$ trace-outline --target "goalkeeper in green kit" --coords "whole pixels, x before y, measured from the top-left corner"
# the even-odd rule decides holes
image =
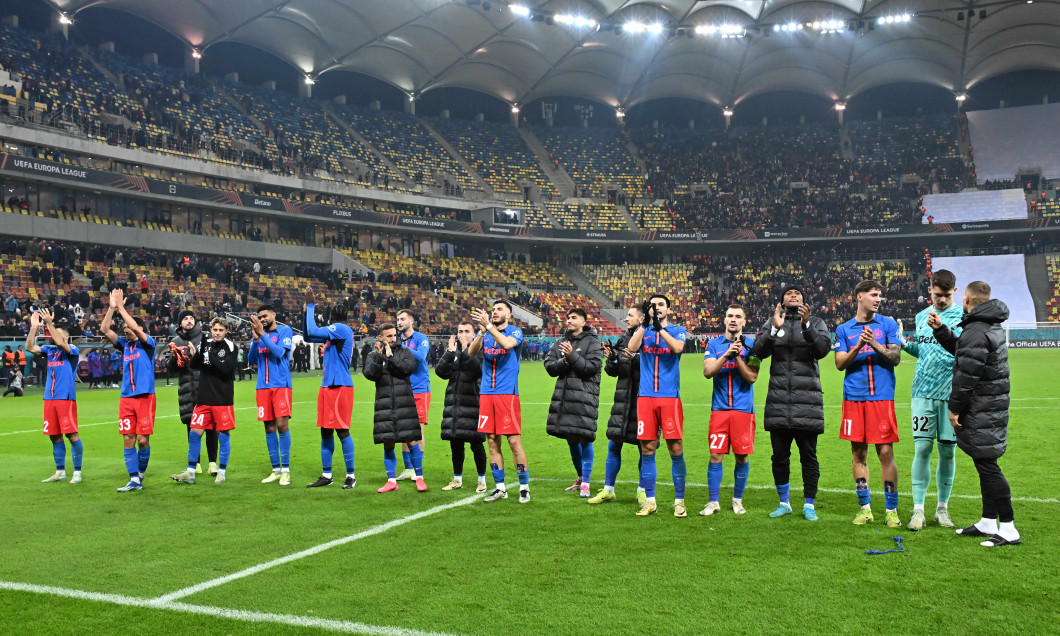
[[[944,527],[954,527],[948,513],[948,501],[951,493],[955,471],[956,436],[949,422],[948,405],[952,384],[954,356],[945,350],[933,337],[933,328],[945,324],[956,334],[961,333],[958,325],[963,317],[963,309],[954,303],[956,280],[953,273],[943,269],[932,274],[930,290],[932,305],[917,314],[915,337],[904,341],[903,350],[918,359],[913,380],[911,405],[915,454],[912,469],[913,514],[907,526],[910,531],[922,530],[926,524],[924,509],[927,490],[930,482],[931,456],[937,438],[939,459],[936,475],[938,502],[934,520]]]

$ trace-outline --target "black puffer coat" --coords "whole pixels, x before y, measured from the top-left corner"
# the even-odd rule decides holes
[[[959,325],[964,330],[956,339],[946,324],[932,331],[941,346],[955,355],[952,389],[948,405],[950,412],[958,415],[958,420],[962,427],[956,431],[957,445],[972,458],[988,459],[1001,457],[1006,452],[1010,385],[1008,359],[1005,333],[1001,325],[1009,316],[1009,310],[1003,301],[993,299],[980,304],[964,317]]]
[[[181,421],[186,425],[190,424],[193,411],[197,403],[200,378],[200,370],[191,368],[188,363],[183,367],[178,367],[176,358],[171,353],[166,365],[169,373],[178,375],[178,404]],[[187,347],[189,343],[194,343],[197,348],[203,332],[197,323],[192,329],[186,332],[178,328],[172,342],[179,347]]]
[[[603,351],[595,329],[587,329],[577,334],[567,332],[553,344],[543,364],[549,375],[557,379],[548,414],[546,430],[549,435],[570,440],[594,441],[596,436]],[[560,355],[559,348],[561,342],[570,342],[573,349],[569,356]]]
[[[373,440],[377,444],[396,444],[417,441],[421,436],[421,430],[410,379],[417,367],[417,361],[411,351],[399,345],[393,345],[390,359],[374,351],[367,357],[363,371],[364,376],[375,383],[376,389],[374,408]]]
[[[607,439],[620,443],[638,444],[637,435],[637,403],[640,375],[639,352],[629,361],[623,360],[619,353],[627,347],[634,330],[628,330],[616,343],[612,348],[612,354],[605,362],[604,370],[609,376],[617,378],[613,404],[606,432]]]
[[[831,337],[823,320],[811,315],[805,330],[797,312],[787,312],[782,329],[772,336],[773,320],[769,319],[758,333],[751,355],[763,360],[771,357],[769,381],[763,420],[765,430],[795,430],[822,434],[825,426],[822,391],[818,361],[828,355],[831,348]]]
[[[482,374],[482,357],[481,353],[473,357],[469,356],[466,350],[445,351],[436,366],[436,373],[440,378],[448,380],[445,396],[443,414],[441,425],[441,439],[449,441],[474,442],[485,442],[486,434],[478,432],[480,383]]]

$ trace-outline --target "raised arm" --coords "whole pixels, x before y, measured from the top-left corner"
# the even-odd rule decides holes
[[[25,351],[37,355],[41,355],[41,349],[36,343],[36,337],[40,327],[41,321],[38,313],[32,313],[30,320],[30,326],[24,346]]]
[[[146,343],[148,339],[147,334],[141,329],[137,323],[129,313],[125,307],[125,299],[124,294],[120,289],[116,289],[112,297],[116,300],[116,308],[122,317],[126,325],[134,334],[139,341]]]
[[[115,310],[115,293],[116,290],[111,292],[109,296],[110,300],[107,311],[104,316],[101,326],[101,332],[104,337],[114,345],[118,345],[118,336],[112,329]]]
[[[637,328],[631,336],[626,348],[631,354],[635,354],[639,353],[643,342],[643,339],[646,328],[642,326]]]

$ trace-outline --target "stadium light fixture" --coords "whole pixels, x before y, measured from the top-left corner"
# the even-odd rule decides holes
[[[616,109],[616,118],[621,119],[625,118],[625,113],[623,109],[619,108],[620,109]]]
[[[560,14],[553,17],[556,23],[582,28],[594,28],[598,26],[598,24],[595,20],[583,16],[579,16],[571,14]]]
[[[645,32],[648,26],[643,23],[634,21],[629,21],[631,22],[626,22],[623,26],[623,30],[629,33],[638,34]]]
[[[519,107],[516,105],[512,105],[511,110],[512,114],[518,114],[520,111]]]
[[[199,49],[195,48],[192,48],[191,53],[192,58],[193,58],[197,60],[202,58],[202,53]]]
[[[716,32],[717,28],[711,25],[697,25],[694,30],[697,35],[710,35]]]
[[[834,105],[834,109],[841,112],[846,110],[846,104],[843,102],[838,102]]]
[[[521,17],[528,18],[531,14],[531,10],[527,7],[523,5],[517,4],[509,4],[508,7],[511,12]]]
[[[965,93],[959,93],[955,98],[958,103],[963,103],[967,98],[967,94]]]
[[[658,35],[662,33],[664,29],[664,25],[660,23],[656,22],[646,27],[647,32],[653,35]]]
[[[733,109],[729,107],[725,107],[723,110],[723,115],[726,117],[731,117],[733,114]]]
[[[308,75],[304,78],[304,83],[311,86],[315,84],[315,80],[312,76]]]
[[[59,23],[65,25],[72,25],[73,21],[68,15],[64,13],[59,13]]]

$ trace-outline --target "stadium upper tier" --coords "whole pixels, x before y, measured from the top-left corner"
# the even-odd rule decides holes
[[[432,118],[319,102],[276,91],[219,81],[104,51],[77,50],[55,35],[40,35],[3,25],[5,46],[0,65],[22,78],[22,96],[46,106],[45,122],[66,129],[75,125],[96,141],[249,169],[375,188],[416,192],[445,178],[456,192],[478,190],[486,183],[497,201],[521,206],[530,227],[593,230],[750,229],[780,227],[831,227],[920,222],[917,197],[933,192],[953,192],[973,182],[961,149],[968,136],[964,116],[929,115],[837,124],[735,128],[729,131],[658,128],[623,131],[613,128],[536,128],[544,147],[592,201],[559,201],[560,191],[520,133],[511,124]],[[621,198],[605,202],[607,183],[622,187]],[[453,156],[434,133],[439,133],[459,156]],[[1054,212],[1045,199],[1040,212]],[[989,209],[983,218],[996,218]]]

